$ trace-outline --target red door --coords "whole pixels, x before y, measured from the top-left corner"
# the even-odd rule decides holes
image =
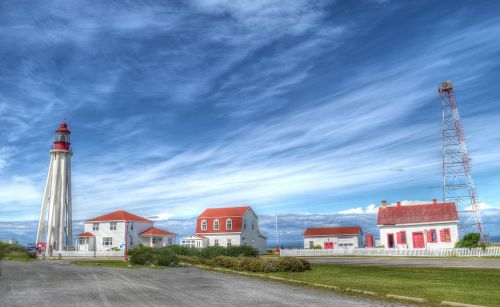
[[[333,249],[334,247],[333,242],[324,242],[324,249]]]
[[[412,232],[413,246],[415,248],[425,248],[424,236],[423,232],[414,232],[413,234]]]

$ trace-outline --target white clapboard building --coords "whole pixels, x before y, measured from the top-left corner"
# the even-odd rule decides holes
[[[77,235],[77,250],[84,251],[100,251],[123,250],[133,248],[141,244],[152,247],[162,247],[167,245],[176,244],[176,234],[157,228],[153,227],[153,221],[122,210],[89,219],[84,222],[84,232]]]
[[[362,229],[358,226],[353,226],[349,227],[334,227],[312,228],[307,228],[304,233],[304,248],[307,249],[317,248],[318,246],[322,249],[349,249],[362,247]]]
[[[435,198],[432,203],[422,204],[402,204],[400,201],[393,205],[387,205],[386,201],[382,201],[381,207],[379,207],[377,224],[379,228],[381,244],[386,248],[391,249],[429,249],[450,248],[454,247],[459,238],[458,229],[458,215],[456,207],[454,203],[439,203]]]
[[[195,236],[203,236],[206,243],[208,239],[208,246],[223,246],[228,247],[234,245],[248,245],[258,249],[261,253],[265,253],[267,238],[260,233],[259,228],[259,224],[257,216],[249,205],[244,207],[216,208],[209,208],[204,211],[198,216]]]

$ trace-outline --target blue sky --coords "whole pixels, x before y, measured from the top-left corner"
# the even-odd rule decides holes
[[[121,208],[161,220],[170,229],[175,221],[190,221],[206,207],[250,204],[261,216],[289,216],[290,236],[300,234],[304,226],[365,222],[367,229],[375,225],[374,213],[380,200],[428,200],[441,197],[440,134],[441,107],[437,86],[443,80],[453,80],[480,199],[483,205],[487,231],[499,235],[500,209],[500,94],[498,90],[500,66],[500,4],[495,1],[264,1],[201,0],[197,1],[101,1],[91,4],[73,1],[47,1],[41,2],[3,1],[0,9],[0,236],[35,236],[29,225],[38,217],[54,128],[65,118],[73,133],[73,210],[76,221]]]

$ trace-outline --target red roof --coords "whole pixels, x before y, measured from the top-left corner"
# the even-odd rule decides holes
[[[378,211],[378,216],[377,225],[390,225],[409,224],[424,223],[441,222],[458,221],[458,214],[454,203],[433,203],[431,204],[414,205],[404,206],[396,206],[380,207]]]
[[[133,214],[123,210],[118,210],[120,211],[116,211],[100,216],[90,219],[86,220],[86,222],[93,222],[114,221],[124,221],[129,222],[127,221],[148,222],[154,222],[150,220]]]
[[[62,132],[70,134],[71,133],[69,129],[68,128],[67,123],[63,121],[60,125],[60,127],[56,130],[54,131],[57,132]]]
[[[203,211],[197,219],[196,234],[215,233],[241,232],[244,227],[243,217],[248,210],[252,210],[250,206],[246,206],[242,207],[216,208],[209,208]],[[219,220],[219,230],[214,229],[214,224],[215,220]],[[201,225],[204,220],[207,224],[207,229],[203,231]],[[228,219],[231,219],[231,229],[226,228]],[[247,226],[250,230],[252,226],[250,223]],[[258,225],[254,225],[254,227],[258,227]]]
[[[94,237],[95,235],[89,232],[85,232],[78,234],[77,237]]]
[[[307,228],[304,233],[305,238],[306,237],[311,236],[328,236],[349,235],[357,235],[361,233],[361,228],[358,226],[353,226],[351,227],[338,227],[316,228]]]
[[[176,234],[157,228],[153,227],[150,228],[140,234],[140,236],[150,236],[154,235],[169,236],[175,236]]]
[[[241,217],[245,214],[247,210],[251,208],[250,206],[243,206],[245,207],[241,207],[219,208],[209,208],[202,212],[199,218],[220,217],[234,217],[238,216]]]

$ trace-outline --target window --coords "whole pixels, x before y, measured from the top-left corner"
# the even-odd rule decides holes
[[[314,241],[309,241],[309,248],[313,248],[314,246]]]
[[[231,240],[229,237],[227,240],[227,247],[231,247]]]
[[[406,231],[402,231],[401,234],[401,240],[402,244],[407,244],[407,242]]]
[[[232,230],[232,219],[227,219],[226,222],[226,229],[228,230]]]
[[[450,229],[448,228],[444,229],[443,228],[440,232],[440,236],[441,242],[451,242],[451,236]]]
[[[88,243],[86,243],[86,239],[85,237],[81,237],[77,240],[79,241],[79,245],[84,245]]]
[[[130,230],[133,230],[134,228],[134,226],[133,221],[130,225]]]
[[[112,244],[112,237],[103,237],[103,245],[106,246],[111,246]]]
[[[436,243],[437,241],[437,234],[436,229],[430,229],[429,231],[428,229],[427,236],[427,241],[430,243]]]
[[[206,220],[202,220],[201,225],[201,229],[203,230],[207,230],[207,222]]]
[[[214,242],[214,246],[219,246],[219,242],[218,239],[215,239]]]
[[[133,237],[131,236],[129,237],[130,241],[130,246],[134,245],[133,244]]]
[[[167,240],[167,242],[169,245],[173,244],[173,238],[169,237]]]
[[[162,238],[157,238],[153,237],[152,240],[153,244],[155,244],[162,241]]]
[[[219,230],[219,221],[217,218],[215,221],[214,219],[213,226],[214,230]]]
[[[93,227],[92,230],[95,231],[99,231],[99,223],[93,223]]]
[[[246,221],[244,221],[244,228],[246,231]]]
[[[251,225],[253,231],[254,228],[254,225],[252,221],[252,227]]]
[[[116,230],[117,226],[117,222],[110,222],[110,230]]]

